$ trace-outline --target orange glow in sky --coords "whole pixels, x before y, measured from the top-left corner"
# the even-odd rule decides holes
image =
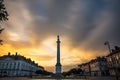
[[[24,57],[30,58],[40,65],[44,67],[48,70],[54,72],[54,68],[56,63],[56,56],[57,52],[56,45],[57,35],[60,35],[61,45],[61,63],[63,67],[63,71],[69,70],[70,68],[75,67],[79,64],[86,62],[94,58],[108,54],[108,51],[104,43],[107,40],[112,42],[110,43],[120,43],[119,36],[119,24],[119,15],[117,12],[119,8],[116,8],[120,5],[116,2],[107,0],[100,0],[93,1],[85,0],[30,0],[32,1],[26,0],[5,0],[6,10],[8,11],[9,15],[9,20],[5,22],[1,22],[1,27],[5,28],[5,30],[0,35],[0,39],[4,40],[3,45],[0,46],[0,55],[7,55],[9,51],[11,54],[15,54],[17,52],[21,55],[26,56]]]

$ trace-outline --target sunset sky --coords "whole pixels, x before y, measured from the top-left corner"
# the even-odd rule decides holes
[[[14,55],[16,51],[17,52],[21,55],[23,55],[28,58],[30,58],[40,65],[44,67],[45,67],[46,70],[53,71],[54,73],[54,67],[56,63],[56,42],[58,33],[60,35],[61,45],[61,63],[63,67],[63,71],[69,70],[71,68],[76,66],[81,63],[86,62],[98,56],[103,56],[108,54],[108,50],[106,46],[104,44],[105,41],[109,41],[112,47],[116,45],[120,46],[120,0],[5,0],[5,2],[6,8],[9,14],[9,20],[6,22],[2,22],[0,26],[4,28],[6,28],[5,29],[0,36],[1,39],[4,40],[3,44],[0,48],[0,56],[5,55],[9,52],[13,53]]]

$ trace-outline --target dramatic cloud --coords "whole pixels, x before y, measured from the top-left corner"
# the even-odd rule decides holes
[[[120,45],[120,40],[119,36],[120,32],[120,5],[119,7],[120,1],[118,0],[86,0],[30,0],[32,1],[26,0],[6,0],[5,3],[10,16],[9,17],[9,21],[4,23],[1,23],[3,28],[4,27],[5,27],[5,31],[3,32],[1,37],[4,41],[4,45],[2,47],[1,45],[2,52],[1,50],[2,55],[5,54],[10,51],[14,52],[18,51],[20,54],[31,58],[37,62],[41,65],[45,66],[46,68],[50,68],[54,66],[56,62],[56,37],[59,33],[60,34],[62,43],[61,44],[61,59],[62,63],[65,67],[64,66],[63,70],[66,70],[66,66],[70,68],[75,65],[80,63],[85,62],[97,56],[107,55],[108,53],[107,48],[103,45],[106,40],[110,41],[111,46]],[[48,65],[49,62],[51,62],[51,65]]]

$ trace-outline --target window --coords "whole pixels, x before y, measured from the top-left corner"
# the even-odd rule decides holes
[[[109,59],[110,63],[112,60],[110,57]]]
[[[116,54],[116,59],[119,60],[118,54],[117,56]]]
[[[3,62],[2,68],[4,69],[5,67],[5,63]]]
[[[16,69],[16,62],[14,62],[14,69]]]
[[[19,61],[17,64],[17,70],[19,70]]]
[[[11,69],[14,69],[14,63],[15,62],[11,63]]]
[[[2,63],[0,61],[0,68],[1,70]]]

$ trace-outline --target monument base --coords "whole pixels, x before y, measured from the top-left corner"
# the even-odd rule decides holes
[[[63,78],[63,75],[59,73],[57,73],[57,75],[56,73],[54,77],[57,78]]]

